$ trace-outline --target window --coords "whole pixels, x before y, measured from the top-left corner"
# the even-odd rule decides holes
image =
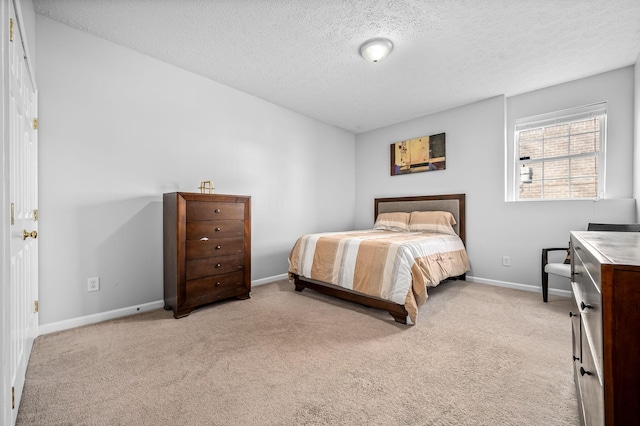
[[[515,120],[515,153],[516,157],[515,190],[517,200],[580,199],[595,199],[604,197],[604,166],[606,123],[606,102],[584,107]]]

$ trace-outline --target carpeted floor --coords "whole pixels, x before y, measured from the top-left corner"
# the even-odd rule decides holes
[[[538,294],[464,282],[449,282],[431,290],[415,326],[397,325],[388,313],[345,302],[307,290],[298,294],[287,280],[253,288],[251,300],[224,302],[195,311],[188,317],[176,321],[170,312],[160,310],[39,337],[34,344],[17,423],[21,425],[463,425],[579,425],[577,404],[572,374],[569,299],[551,296],[547,305]]]

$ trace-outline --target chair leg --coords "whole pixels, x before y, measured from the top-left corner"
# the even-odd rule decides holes
[[[547,302],[548,296],[548,275],[545,271],[545,267],[548,262],[548,249],[542,249],[541,264],[542,289],[543,302]]]

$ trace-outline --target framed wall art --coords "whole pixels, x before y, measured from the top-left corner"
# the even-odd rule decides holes
[[[391,176],[397,175],[439,170],[443,170],[446,168],[445,133],[441,133],[429,136],[424,136],[391,144],[390,148],[391,166]]]

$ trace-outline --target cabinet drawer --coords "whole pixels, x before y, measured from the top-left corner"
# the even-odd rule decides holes
[[[186,240],[199,240],[203,238],[207,238],[210,240],[217,238],[229,238],[233,237],[238,238],[243,238],[244,232],[244,222],[241,220],[217,220],[213,221],[203,221],[187,222],[186,227]]]
[[[244,255],[234,255],[232,256],[220,256],[190,260],[186,262],[186,279],[190,280],[210,276],[214,276],[233,272],[244,271]]]
[[[586,425],[595,426],[604,425],[604,392],[595,370],[595,362],[589,347],[585,345],[586,340],[583,334],[582,362],[575,364],[576,369],[575,374],[580,394],[580,399],[582,403],[582,409]]]
[[[576,302],[580,310],[582,323],[583,335],[582,351],[585,351],[588,346],[592,348],[595,365],[595,370],[602,380],[603,362],[603,340],[602,317],[602,299],[600,291],[593,280],[591,272],[593,268],[586,266],[590,263],[585,263],[584,258],[589,262],[589,254],[582,250],[577,250],[575,254],[573,286]]]
[[[185,242],[185,256],[187,260],[211,257],[216,256],[221,256],[238,254],[242,254],[244,250],[244,240],[241,238],[215,238],[217,239],[203,240],[190,240]]]
[[[226,219],[224,220],[235,219],[244,220],[244,204],[240,203],[221,202],[213,201],[190,201],[186,207],[186,221],[204,221]]]
[[[186,281],[186,296],[187,304],[195,306],[247,293],[249,293],[244,284],[244,272],[238,272],[212,277],[208,277]]]
[[[589,252],[584,250],[579,244],[574,249],[574,253],[577,257],[578,262],[576,263],[581,263],[583,268],[587,275],[589,275],[596,288],[600,293],[601,272],[600,268],[601,266],[597,259],[594,258]]]
[[[570,314],[571,318],[572,336],[572,344],[573,352],[572,356],[574,362],[578,363],[582,360],[581,345],[581,335],[582,331],[580,315],[575,296],[571,296],[571,299],[573,303],[572,304]],[[575,283],[572,283],[572,287],[575,287]],[[575,295],[575,289],[573,294]]]

